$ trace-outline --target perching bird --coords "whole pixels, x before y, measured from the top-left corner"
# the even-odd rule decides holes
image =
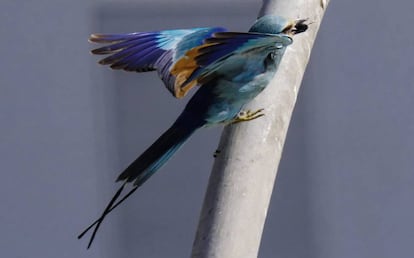
[[[242,111],[242,107],[260,93],[268,84],[274,75],[287,46],[292,43],[292,36],[307,30],[306,20],[287,20],[281,17],[268,15],[257,20],[248,32],[227,32],[222,28],[216,27],[170,30],[124,34],[91,34],[90,42],[109,44],[103,47],[92,50],[93,54],[109,56],[99,61],[100,64],[107,65],[114,69],[122,69],[128,71],[144,72],[156,70],[167,88],[175,97],[181,98],[193,87],[198,86],[198,90],[190,100],[184,110],[170,128],[164,133],[143,153],[119,175],[116,181],[123,181],[121,186],[98,219],[77,237],[80,238],[96,224],[87,248],[92,244],[97,231],[105,216],[127,198],[163,165],[197,129],[207,126],[219,124],[227,124],[251,120],[263,115],[262,109],[254,112]],[[134,187],[120,200],[116,203],[126,184],[132,182]]]

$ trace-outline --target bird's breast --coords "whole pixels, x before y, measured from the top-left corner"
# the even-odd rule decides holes
[[[206,85],[200,87],[209,87],[202,90],[211,92],[208,106],[206,112],[205,121],[209,124],[225,123],[232,120],[236,116],[243,106],[249,102],[265,89],[276,72],[277,64],[273,58],[268,52],[260,56],[256,55],[248,58],[245,56],[236,56],[230,59],[220,67],[217,72],[217,76],[215,80]]]
[[[230,101],[243,102],[248,102],[258,95],[262,91],[266,88],[270,81],[274,77],[275,72],[270,70],[263,73],[254,74],[247,79],[246,78],[238,78],[236,77],[231,80],[220,80],[215,91],[217,95],[221,98],[226,99]]]
[[[242,108],[246,104],[259,94],[268,84],[274,75],[274,71],[257,75],[250,80],[241,82],[222,80],[218,81],[214,90],[214,96],[209,106],[206,118],[207,124],[212,124],[225,123],[234,118]]]

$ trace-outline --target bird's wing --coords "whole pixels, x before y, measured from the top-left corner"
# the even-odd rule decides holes
[[[205,43],[195,47],[186,52],[172,67],[170,73],[175,79],[174,87],[175,91],[174,95],[178,97],[183,96],[192,88],[197,85],[201,85],[204,83],[213,79],[219,70],[229,57],[236,55],[243,55],[247,57],[250,53],[256,53],[262,51],[265,53],[281,51],[288,45],[292,44],[292,39],[285,35],[266,34],[256,33],[222,32],[217,32],[203,42]]]
[[[179,59],[190,49],[203,44],[204,40],[210,37],[213,33],[225,31],[225,28],[214,27],[200,28],[158,31],[154,32],[140,32],[125,34],[92,34],[89,39],[90,42],[100,43],[109,45],[91,50],[92,54],[102,55],[110,55],[100,60],[99,64],[108,65],[114,69],[122,69],[128,71],[143,72],[157,70],[160,76],[168,90],[175,95],[174,87],[175,83],[175,79],[170,73],[171,66]]]

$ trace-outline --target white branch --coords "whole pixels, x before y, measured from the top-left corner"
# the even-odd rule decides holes
[[[223,132],[219,146],[220,152],[214,165],[206,194],[192,253],[192,258],[211,258],[215,257],[238,258],[257,257],[264,224],[287,131],[302,79],[321,20],[329,0],[287,0],[269,1],[265,0],[259,16],[267,14],[274,14],[289,18],[308,18],[312,23],[307,31],[294,37],[294,42],[287,50],[274,79],[271,83],[247,108],[254,110],[265,107],[265,116],[256,120],[227,127]]]

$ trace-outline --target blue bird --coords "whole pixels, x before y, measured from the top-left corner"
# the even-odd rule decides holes
[[[292,36],[307,30],[306,20],[288,20],[281,17],[268,15],[257,20],[248,32],[228,32],[223,28],[215,27],[156,31],[152,32],[139,32],[127,34],[91,34],[90,42],[109,44],[105,46],[92,50],[93,54],[109,56],[99,61],[100,64],[107,65],[114,69],[139,72],[156,71],[169,91],[177,98],[183,98],[195,85],[199,88],[172,126],[164,133],[145,151],[120,174],[116,181],[122,181],[123,183],[98,219],[77,237],[80,238],[95,225],[95,228],[89,241],[88,249],[91,245],[99,227],[106,215],[114,209],[134,192],[168,160],[197,129],[207,126],[234,123],[252,120],[263,115],[262,109],[254,112],[248,111],[242,111],[242,107],[260,93],[268,84],[274,75],[287,46],[292,43]],[[126,184],[133,182],[133,188],[117,202]]]

